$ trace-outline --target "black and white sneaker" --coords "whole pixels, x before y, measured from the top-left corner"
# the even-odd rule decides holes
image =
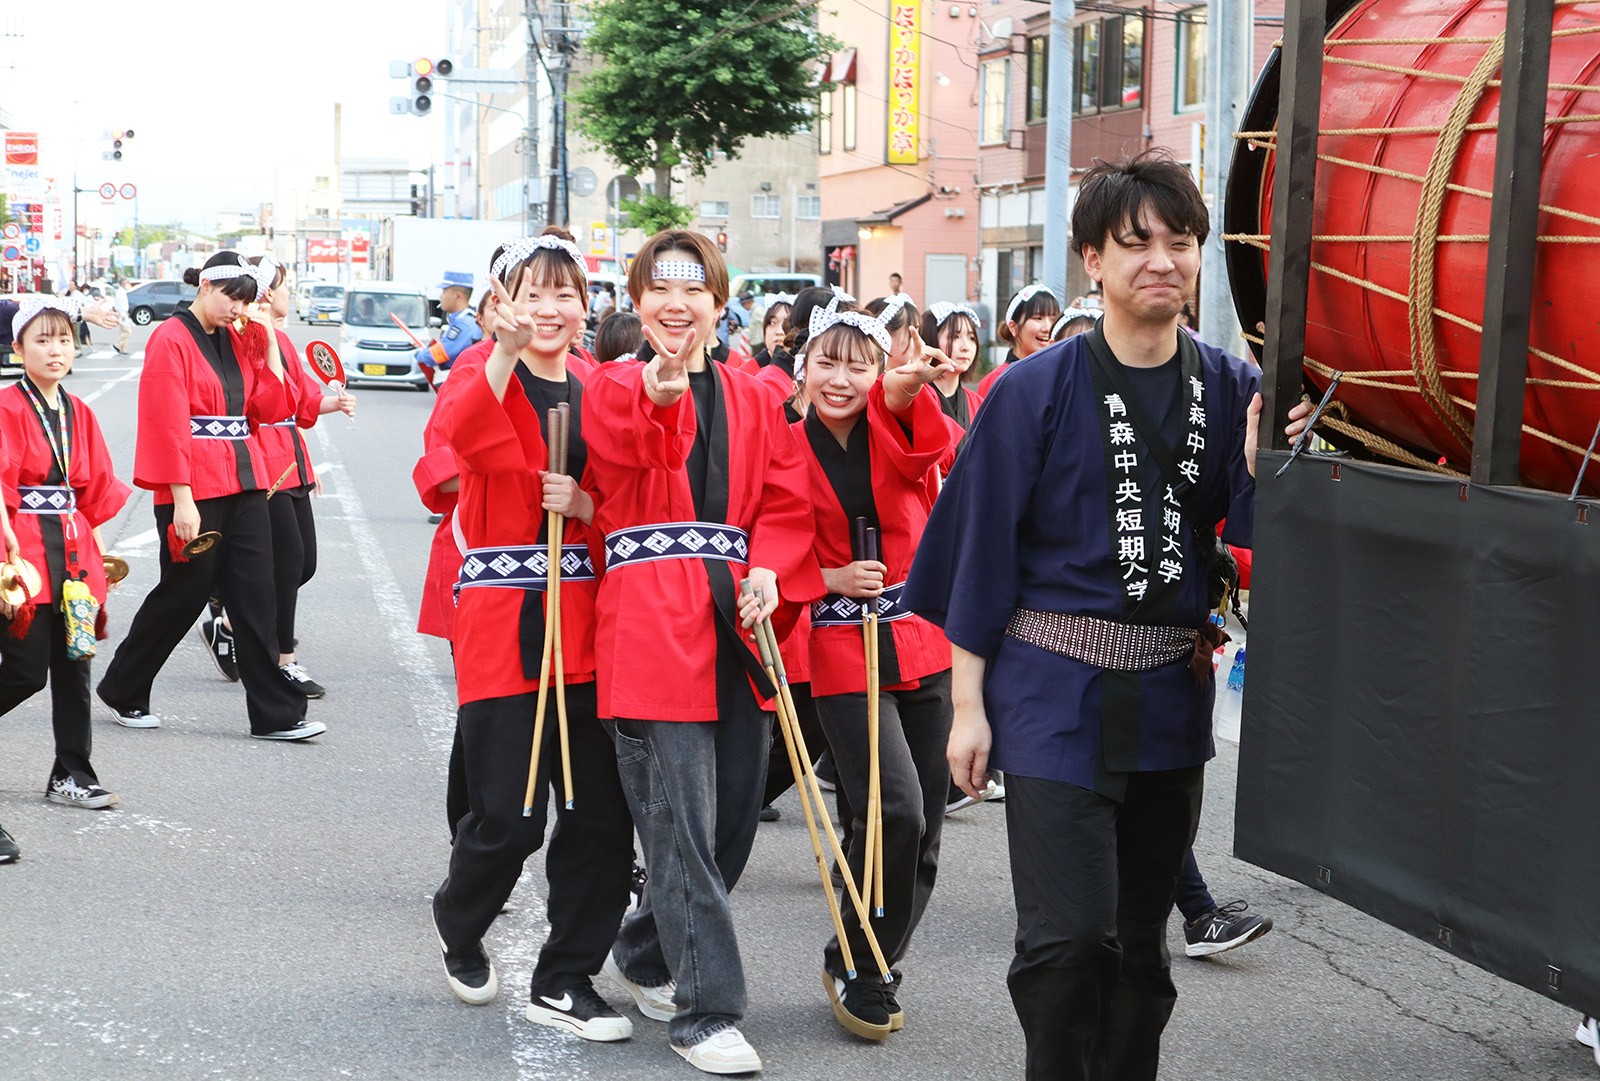
[[[482,946],[481,941],[471,950],[451,952],[438,929],[436,915],[434,922],[448,983],[453,993],[462,1001],[470,1005],[486,1005],[494,999],[498,990],[498,980],[492,960]]]
[[[106,809],[116,806],[119,801],[118,797],[97,784],[81,786],[69,775],[50,779],[46,791],[46,799],[51,802],[86,809]]]
[[[583,1039],[598,1042],[615,1042],[630,1038],[633,1033],[633,1023],[611,1007],[587,979],[568,988],[559,996],[535,995],[526,1009],[525,1016],[531,1022],[572,1032]]]
[[[251,738],[274,741],[300,741],[324,734],[327,730],[326,725],[318,721],[303,721],[291,727],[262,733],[251,732]]]
[[[863,1038],[876,1041],[886,1039],[892,1030],[892,1019],[884,994],[886,987],[880,976],[863,973],[852,979],[846,980],[824,970],[823,979],[835,1017],[848,1031]]]
[[[313,680],[301,665],[296,662],[292,662],[278,666],[279,670],[292,686],[303,694],[307,699],[320,699],[324,697],[326,692],[325,688]]]
[[[117,724],[125,728],[140,729],[152,729],[161,727],[161,721],[159,717],[138,709],[129,709],[117,706],[105,699],[102,694],[101,700],[112,713]]]
[[[1584,1015],[1574,1035],[1575,1040],[1592,1050],[1596,1064],[1600,1066],[1600,1025],[1593,1016]],[[0,838],[3,838],[4,831],[0,829]],[[4,857],[0,857],[2,863]]]
[[[1184,925],[1187,956],[1195,958],[1212,956],[1244,945],[1264,935],[1274,927],[1271,917],[1247,914],[1248,903],[1242,900],[1235,900],[1222,905],[1192,922]]]
[[[224,624],[221,607],[208,607],[197,629],[201,639],[219,672],[228,681],[237,683],[240,679],[233,635]]]
[[[4,828],[0,826],[0,864],[12,862],[20,858],[20,850],[14,839]]]

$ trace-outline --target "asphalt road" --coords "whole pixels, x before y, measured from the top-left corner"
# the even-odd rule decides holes
[[[327,492],[316,504],[322,557],[316,578],[302,591],[300,659],[330,693],[310,709],[331,731],[306,746],[249,741],[240,688],[221,681],[194,635],[172,657],[155,686],[161,730],[125,731],[97,714],[95,764],[122,807],[93,813],[47,804],[41,796],[52,753],[46,695],[0,721],[0,819],[24,848],[23,860],[0,868],[0,1081],[70,1077],[324,1079],[687,1078],[696,1074],[667,1048],[663,1027],[638,1017],[632,1042],[596,1047],[523,1021],[522,998],[542,932],[543,874],[536,857],[489,941],[503,978],[499,1002],[479,1010],[459,1004],[445,987],[429,925],[428,900],[446,868],[443,777],[454,702],[448,649],[412,633],[430,530],[409,481],[431,397],[405,389],[362,389],[358,423],[326,417],[310,441]],[[1219,900],[1241,896],[1277,921],[1273,934],[1219,960],[1174,962],[1181,997],[1165,1041],[1164,1077],[1179,1079],[1570,1079],[1595,1075],[1592,1058],[1571,1040],[1574,1015],[1315,893],[1230,858],[1235,746],[1225,743],[1211,770],[1198,856]],[[948,819],[939,887],[905,967],[906,1028],[880,1047],[857,1042],[834,1023],[819,981],[820,950],[830,928],[793,795],[762,834],[735,903],[752,1004],[744,1029],[775,1079],[1021,1077],[1022,1043],[1004,984],[1013,924],[1002,807],[979,805]],[[96,330],[97,352],[82,360],[68,385],[99,413],[121,475],[131,475],[138,359],[110,356],[110,334]],[[104,533],[133,569],[110,605],[108,658],[157,568],[149,495],[139,492]],[[600,976],[596,985],[620,1005],[623,995]]]

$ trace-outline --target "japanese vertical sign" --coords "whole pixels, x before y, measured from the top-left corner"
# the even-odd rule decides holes
[[[918,160],[918,115],[920,104],[920,0],[890,0],[889,67],[887,143],[887,163],[892,164],[916,164]]]

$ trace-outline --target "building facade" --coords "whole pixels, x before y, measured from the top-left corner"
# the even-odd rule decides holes
[[[901,275],[903,290],[919,303],[970,300],[976,283],[979,205],[973,180],[977,161],[977,103],[973,78],[984,21],[977,6],[923,3],[918,0],[870,0],[835,11],[819,10],[820,28],[844,46],[826,60],[821,74],[816,139],[822,215],[821,239],[825,279],[864,299],[888,293],[891,273]]]

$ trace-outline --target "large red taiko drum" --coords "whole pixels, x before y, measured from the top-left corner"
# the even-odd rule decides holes
[[[1496,136],[1505,6],[1476,0],[1334,0],[1325,47],[1306,353],[1308,381],[1324,388],[1329,368],[1348,373],[1336,396],[1345,403],[1344,437],[1372,446],[1392,442],[1414,452],[1413,465],[1439,461],[1464,472],[1470,463]],[[1564,492],[1571,488],[1600,411],[1600,3],[1565,3],[1555,7],[1547,103],[1522,465],[1526,485]],[[1254,92],[1235,154],[1225,213],[1230,279],[1242,325],[1251,329],[1263,318],[1281,58],[1273,51]],[[1600,492],[1600,469],[1591,465],[1585,491]]]

